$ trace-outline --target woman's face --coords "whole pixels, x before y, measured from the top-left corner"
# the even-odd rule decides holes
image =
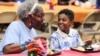
[[[35,12],[35,13],[30,15],[28,19],[29,20],[28,24],[31,24],[29,28],[35,27],[33,28],[39,28],[43,22],[43,20],[44,14],[42,10],[39,11]]]
[[[62,31],[68,34],[69,32],[69,28],[71,27],[72,23],[69,19],[70,18],[66,15],[62,13],[62,15],[61,13],[58,17],[58,25],[61,31]]]

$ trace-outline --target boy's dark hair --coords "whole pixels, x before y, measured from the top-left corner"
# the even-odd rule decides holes
[[[60,14],[64,14],[68,16],[70,21],[73,21],[74,19],[74,12],[68,9],[65,9],[61,10],[58,14],[58,18]]]

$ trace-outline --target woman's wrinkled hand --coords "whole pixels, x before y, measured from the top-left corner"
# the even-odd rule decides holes
[[[37,37],[39,38],[33,39],[35,40],[26,45],[27,50],[30,52],[35,51],[39,54],[43,52],[44,51],[46,51],[47,43],[46,45],[47,41],[46,43],[46,38],[41,37]],[[44,49],[44,50],[43,51],[43,49]]]
[[[34,52],[32,51],[39,53],[40,53],[41,48],[39,47],[38,43],[32,42],[30,42],[30,43],[26,45],[26,47],[29,53],[30,52]]]

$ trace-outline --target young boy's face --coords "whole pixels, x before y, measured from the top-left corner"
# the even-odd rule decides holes
[[[61,13],[58,17],[58,25],[61,31],[62,31],[68,34],[69,32],[69,28],[71,27],[72,23],[72,21],[70,21],[68,16],[62,13],[62,15]]]

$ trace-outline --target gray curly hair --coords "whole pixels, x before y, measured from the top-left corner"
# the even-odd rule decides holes
[[[27,0],[21,4],[18,9],[17,14],[20,20],[23,20],[21,21],[25,20],[26,15],[30,12],[30,10],[32,14],[33,13],[38,10],[43,10],[41,6],[39,5],[38,4],[35,8],[35,10],[33,10],[31,11],[31,10],[34,5],[36,2],[36,0]]]

